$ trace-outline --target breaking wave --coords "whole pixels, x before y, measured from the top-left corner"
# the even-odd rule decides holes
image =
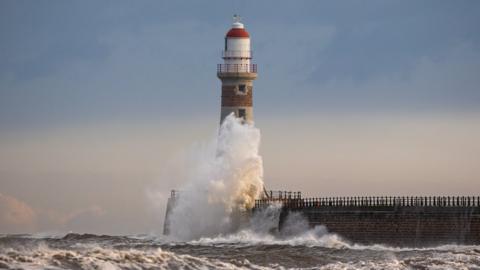
[[[149,250],[118,250],[92,246],[81,249],[72,250],[58,249],[53,249],[46,246],[41,246],[30,250],[8,250],[0,254],[0,268],[5,269],[106,269],[195,269],[264,269],[247,262],[249,260],[237,261],[238,266],[215,259],[210,259],[188,255],[179,255],[172,252],[165,251],[160,248]]]
[[[204,237],[187,243],[194,245],[213,245],[217,246],[226,245],[251,246],[258,245],[274,245],[293,246],[316,247],[339,248],[350,248],[351,246],[339,236],[335,234],[331,234],[327,233],[326,228],[322,226],[318,226],[313,229],[307,231],[301,234],[287,237],[281,237],[270,234],[263,234],[250,230],[251,229],[242,230],[236,233],[227,235],[222,235],[210,238],[208,237]]]
[[[467,269],[480,269],[480,246],[457,246],[453,245],[424,249],[401,249],[374,247],[357,248],[325,232],[323,228],[319,227],[307,233],[294,236],[284,237],[255,233],[244,230],[234,234],[209,238],[203,238],[188,242],[162,242],[147,237],[103,236],[71,234],[61,238],[44,238],[21,236],[4,236],[0,238],[0,269],[293,269]]]
[[[196,239],[203,236],[212,236],[221,233],[228,233],[236,230],[242,224],[246,210],[252,208],[263,189],[263,168],[262,159],[258,152],[260,143],[260,131],[251,124],[242,124],[240,119],[231,114],[223,121],[218,134],[209,144],[204,145],[191,153],[191,164],[185,169],[189,175],[182,181],[187,183],[182,189],[169,217],[170,225],[170,234],[174,237],[184,240]]]
[[[396,247],[379,244],[366,245],[353,243],[344,239],[340,236],[336,234],[327,232],[325,226],[316,226],[315,228],[308,230],[301,234],[287,237],[281,237],[270,234],[262,234],[248,229],[240,231],[236,233],[225,235],[220,235],[216,237],[203,237],[197,240],[187,242],[192,245],[215,246],[229,245],[242,246],[254,246],[261,245],[266,246],[270,245],[277,246],[319,247],[338,249],[381,251],[401,252],[412,251],[449,251],[462,252],[470,250],[477,250],[480,254],[480,246],[468,245],[457,245],[453,244],[430,247]]]

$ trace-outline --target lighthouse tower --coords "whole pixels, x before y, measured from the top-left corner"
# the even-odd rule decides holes
[[[217,75],[222,83],[221,106],[221,123],[229,114],[234,113],[235,117],[242,118],[247,123],[253,123],[253,81],[257,76],[257,70],[256,65],[251,63],[252,57],[249,34],[245,29],[244,25],[240,21],[240,17],[235,15],[231,29],[227,33],[225,37],[224,51],[221,53],[225,63],[217,65]]]

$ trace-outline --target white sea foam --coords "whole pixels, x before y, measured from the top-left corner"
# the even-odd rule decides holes
[[[322,226],[318,226],[312,229],[298,235],[283,237],[266,233],[259,233],[248,229],[242,230],[236,233],[225,235],[220,235],[216,237],[205,237],[188,242],[189,244],[198,245],[209,245],[214,246],[229,245],[250,246],[257,245],[281,245],[296,246],[317,247],[340,248],[348,248],[349,244],[343,241],[338,235],[326,233],[326,228]]]
[[[413,255],[402,259],[397,259],[393,254],[391,259],[375,260],[364,260],[345,262],[337,262],[313,268],[311,269],[334,270],[361,270],[384,269],[408,270],[415,269],[442,270],[465,270],[480,269],[479,260],[479,256],[465,255],[461,255],[449,253],[440,253],[438,254],[432,254],[429,256],[422,255],[418,256]]]
[[[329,233],[324,226],[320,226],[310,229],[308,223],[304,217],[299,214],[292,213],[286,218],[280,231],[278,227],[281,208],[281,204],[274,204],[267,208],[256,212],[251,218],[248,226],[240,231],[233,233],[216,235],[216,237],[203,237],[199,239],[188,242],[189,244],[198,245],[209,245],[213,246],[224,245],[236,245],[240,246],[261,245],[275,245],[304,246],[311,247],[315,246],[333,248],[347,248],[351,246],[337,235]]]
[[[176,253],[163,250],[159,248],[145,250],[133,249],[121,250],[90,245],[80,249],[57,249],[42,245],[32,248],[0,250],[0,268],[25,269],[103,269],[107,270],[114,269],[287,269],[280,264],[270,263],[266,266],[255,264],[246,259],[241,257],[224,261],[217,259]],[[342,269],[473,269],[479,269],[479,253],[436,252],[425,254],[414,252],[400,258],[395,254],[378,258],[366,253],[364,259],[349,259],[345,257],[336,262],[295,268],[298,269],[329,269],[333,270]]]
[[[225,245],[251,246],[260,245],[281,245],[294,246],[317,247],[321,247],[339,249],[348,249],[361,251],[366,250],[388,252],[410,252],[419,251],[458,252],[473,252],[480,256],[480,246],[462,245],[446,245],[430,247],[393,247],[385,245],[376,244],[372,245],[367,245],[352,243],[338,235],[333,233],[329,233],[326,227],[322,226],[317,226],[313,228],[297,234],[289,235],[258,232],[251,229],[245,229],[235,233],[223,235],[219,235],[215,237],[203,237],[199,239],[188,242],[189,244],[198,245],[220,246]]]
[[[95,237],[90,237],[84,242],[71,238],[54,239],[48,238],[43,241],[33,238],[11,237],[0,242],[0,269],[152,269],[291,269],[355,269],[480,269],[480,246],[445,246],[429,249],[408,249],[396,250],[382,249],[374,250],[364,249],[354,250],[339,239],[335,239],[320,226],[315,229],[296,235],[284,236],[246,230],[233,234],[209,238],[203,238],[176,246],[157,245],[149,241],[131,241],[123,237],[116,238],[120,245],[112,244],[101,237],[94,241]],[[300,258],[301,265],[297,265],[294,261]],[[244,242],[248,247],[236,246]],[[314,247],[325,247],[319,249]]]
[[[8,268],[19,269],[84,269],[88,270],[92,269],[102,269],[106,270],[115,269],[270,269],[253,264],[246,260],[238,261],[234,264],[213,259],[188,255],[181,255],[158,248],[151,250],[119,250],[90,245],[88,248],[69,250],[50,248],[41,244],[35,248],[18,250],[13,249],[5,250],[0,250],[0,269]]]
[[[239,119],[231,115],[226,118],[221,126],[218,134],[213,141],[202,147],[192,154],[193,163],[188,166],[189,175],[185,186],[181,188],[180,196],[170,216],[170,234],[179,239],[188,240],[234,231],[244,218],[245,210],[252,208],[255,201],[263,190],[263,170],[262,159],[258,153],[260,142],[260,131],[252,125],[241,123]]]

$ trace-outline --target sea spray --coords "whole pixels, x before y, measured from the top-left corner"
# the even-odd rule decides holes
[[[313,228],[309,227],[306,218],[300,213],[291,213],[286,216],[281,229],[279,226],[280,215],[282,206],[281,203],[277,203],[256,211],[250,219],[248,226],[234,233],[222,234],[211,237],[202,237],[199,239],[188,242],[188,244],[196,245],[215,246],[231,246],[229,245],[242,246],[275,245],[302,246],[317,247],[340,248],[350,247],[350,244],[337,235],[328,232],[326,226],[316,226]]]
[[[169,217],[170,225],[170,235],[182,240],[188,240],[232,232],[239,226],[239,221],[245,211],[253,207],[256,199],[260,196],[263,186],[263,168],[262,159],[259,154],[260,136],[260,131],[252,125],[243,123],[233,115],[229,115],[223,122],[215,139],[194,155],[194,163],[187,169],[191,172],[187,175],[186,184],[181,190],[180,195]]]

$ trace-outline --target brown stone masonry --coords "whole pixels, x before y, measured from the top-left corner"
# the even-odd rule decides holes
[[[245,94],[239,93],[235,86],[227,86],[223,85],[222,88],[222,107],[250,107],[253,105],[252,98],[252,86],[246,86],[247,90]]]

